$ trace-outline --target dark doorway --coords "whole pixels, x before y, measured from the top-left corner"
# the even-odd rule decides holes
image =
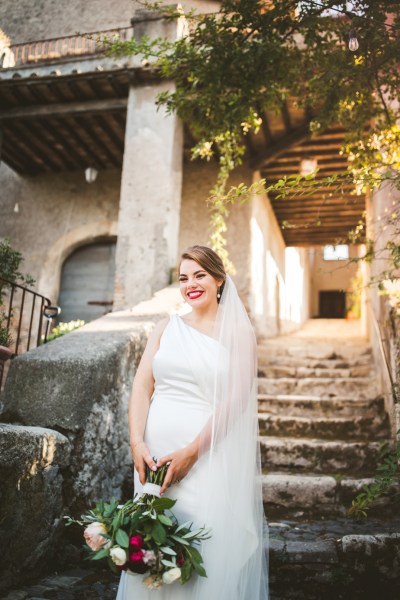
[[[113,303],[115,268],[115,254],[116,242],[112,240],[83,246],[74,251],[65,261],[62,271],[59,303],[61,310],[60,321],[66,322],[79,319],[89,322],[111,311]]]
[[[345,291],[331,290],[327,291],[319,291],[319,318],[345,318],[346,314],[346,295]]]

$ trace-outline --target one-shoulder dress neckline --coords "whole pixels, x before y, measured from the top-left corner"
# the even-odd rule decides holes
[[[205,337],[215,342],[219,341],[214,337],[207,334],[203,332],[202,331],[186,322],[180,315],[176,313],[175,317],[187,327],[192,330]]]

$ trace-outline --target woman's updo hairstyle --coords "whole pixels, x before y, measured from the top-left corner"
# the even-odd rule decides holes
[[[219,289],[221,297],[217,299],[218,303],[220,302],[225,284],[227,275],[222,261],[216,252],[207,246],[195,245],[186,249],[182,254],[180,263],[186,259],[193,260],[196,262],[215,279],[219,281],[223,281]]]

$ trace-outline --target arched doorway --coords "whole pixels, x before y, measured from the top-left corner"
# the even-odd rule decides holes
[[[80,247],[71,254],[65,261],[62,269],[59,302],[61,309],[60,321],[66,322],[79,319],[89,322],[111,311],[113,302],[115,269],[115,255],[116,241],[114,239],[90,244]]]

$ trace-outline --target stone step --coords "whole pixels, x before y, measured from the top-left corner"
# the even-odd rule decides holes
[[[330,441],[318,439],[300,439],[288,437],[270,437],[260,436],[261,457],[263,472],[273,471],[310,472],[317,474],[334,475],[350,474],[354,476],[371,476],[375,471],[380,449],[379,441],[367,443],[361,442]]]
[[[399,519],[392,522],[373,520],[358,522],[340,518],[333,520],[309,521],[303,523],[285,520],[269,523],[269,542],[266,546],[269,550],[271,600],[377,600],[393,600],[400,597],[400,526]]]
[[[258,376],[261,377],[276,379],[277,378],[330,378],[334,379],[345,378],[351,378],[370,377],[373,370],[371,365],[360,366],[356,366],[349,368],[322,368],[300,367],[281,365],[271,365],[267,366],[259,366],[258,371]]]
[[[272,472],[262,476],[264,509],[268,518],[287,517],[292,516],[296,518],[325,515],[333,516],[346,515],[353,500],[363,487],[373,483],[375,479],[369,478],[336,477],[324,475],[317,475],[308,473],[302,474],[295,474],[280,472]],[[374,510],[374,514],[381,514],[387,507],[390,501],[387,497],[382,497]]]
[[[260,412],[278,415],[303,416],[303,417],[312,416],[318,417],[324,415],[339,417],[359,415],[366,417],[380,416],[382,419],[386,419],[384,404],[384,399],[381,397],[370,399],[356,399],[345,397],[323,398],[319,396],[303,395],[279,395],[259,394],[258,407]]]
[[[287,378],[274,379],[262,377],[258,379],[258,391],[262,394],[291,394],[319,396],[323,397],[332,396],[353,396],[361,398],[372,397],[376,396],[376,390],[377,384],[375,378],[341,378],[339,381],[333,378],[303,378],[301,379]]]
[[[315,369],[350,369],[358,367],[372,367],[373,363],[371,356],[362,356],[352,359],[316,359],[300,357],[295,357],[284,355],[280,355],[268,354],[260,352],[258,356],[258,362],[261,367],[273,366],[294,367],[303,367]]]
[[[363,440],[367,441],[371,439],[390,439],[390,434],[388,421],[377,416],[373,417],[359,415],[355,416],[334,417],[330,416],[314,416],[270,415],[263,413],[259,413],[259,426],[261,435],[269,436],[290,437],[319,438],[330,440]]]
[[[270,343],[266,342],[258,344],[258,354],[260,362],[263,362],[265,356],[267,362],[272,355],[274,358],[283,357],[290,357],[298,359],[325,360],[337,360],[356,361],[371,360],[372,352],[370,348],[363,343],[330,343],[323,344],[310,340],[300,340],[294,344],[288,344],[286,340],[282,338],[281,343],[272,342]]]

